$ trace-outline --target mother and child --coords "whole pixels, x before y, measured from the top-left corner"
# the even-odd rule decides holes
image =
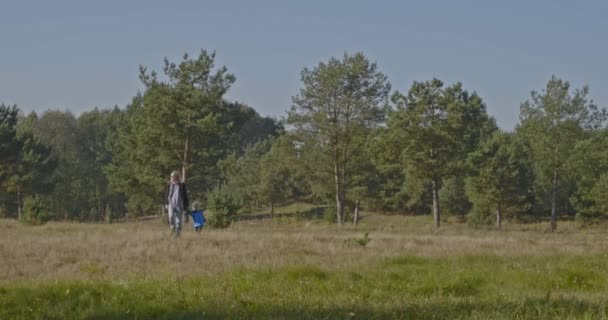
[[[193,227],[198,234],[205,224],[206,220],[198,202],[194,202],[192,206],[192,211],[188,211],[189,203],[186,186],[186,184],[180,181],[180,173],[177,171],[172,171],[170,178],[170,182],[167,189],[166,206],[168,213],[171,234],[176,237],[180,237],[184,213],[192,217]]]

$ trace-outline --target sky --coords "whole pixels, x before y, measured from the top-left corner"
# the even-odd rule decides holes
[[[143,86],[138,79],[139,64],[161,72],[163,58],[178,62],[186,51],[193,57],[203,49],[216,52],[216,64],[226,68],[238,78],[226,98],[248,104],[264,115],[282,118],[300,87],[300,72],[330,58],[361,51],[386,74],[394,90],[406,92],[414,81],[424,81],[436,77],[448,84],[460,81],[467,90],[477,92],[486,102],[489,112],[503,129],[512,130],[518,122],[520,103],[528,99],[532,90],[540,91],[553,74],[569,81],[574,88],[589,85],[591,98],[600,106],[608,106],[608,1],[517,0],[507,1],[478,0],[442,1],[285,0],[229,1],[84,1],[0,1],[0,103],[16,104],[25,112],[51,109],[70,110],[76,114],[95,108],[124,107]]]

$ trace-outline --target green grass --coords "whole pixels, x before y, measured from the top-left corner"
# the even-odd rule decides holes
[[[605,272],[608,255],[526,257],[483,256],[437,257],[396,257],[383,259],[374,265],[356,266],[343,270],[325,270],[315,266],[299,266],[280,268],[235,269],[211,276],[195,277],[178,277],[147,281],[89,281],[46,283],[15,282],[0,288],[0,319],[286,319],[608,319],[608,276]]]
[[[547,223],[505,223],[501,232],[489,227],[473,227],[447,217],[439,230],[433,230],[431,216],[393,216],[365,213],[358,227],[349,224],[339,227],[324,220],[299,214],[313,208],[303,203],[276,209],[283,214],[271,220],[263,214],[239,221],[224,230],[205,230],[200,236],[188,229],[178,240],[168,237],[167,227],[157,220],[136,221],[110,225],[53,222],[44,226],[30,227],[11,220],[0,220],[0,319],[608,319],[608,253],[608,232],[605,224],[582,228],[569,221],[560,223],[556,233],[545,233]]]

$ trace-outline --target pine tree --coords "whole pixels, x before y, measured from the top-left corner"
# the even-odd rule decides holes
[[[595,104],[587,98],[589,90],[586,86],[581,89],[576,89],[571,95],[569,82],[565,81],[553,76],[541,94],[535,91],[531,92],[531,100],[524,102],[520,109],[520,123],[518,130],[529,142],[533,154],[539,186],[549,188],[551,215],[550,230],[555,231],[557,224],[560,186],[564,187],[573,173],[569,168],[575,144],[586,137],[589,131],[599,128],[605,120],[605,110],[599,110]],[[573,192],[568,192],[564,197],[563,202],[567,200]]]
[[[389,123],[390,138],[395,149],[401,150],[400,161],[407,178],[408,189],[415,190],[419,193],[430,185],[434,222],[434,227],[439,229],[440,221],[439,194],[443,180],[456,175],[459,170],[463,170],[467,154],[475,149],[483,139],[496,129],[494,120],[487,115],[485,105],[477,93],[469,94],[460,83],[444,88],[444,83],[437,79],[425,82],[414,82],[406,97],[398,92],[392,96],[397,109],[390,114]]]
[[[531,196],[533,179],[531,169],[526,161],[526,156],[523,147],[514,139],[512,134],[497,132],[477,150],[469,155],[469,162],[471,166],[477,168],[477,174],[470,178],[471,185],[470,196],[477,205],[481,203],[494,209],[496,213],[496,227],[500,229],[505,211],[521,211],[527,199]]]
[[[363,151],[366,135],[383,121],[390,86],[385,75],[379,71],[376,64],[370,62],[361,52],[353,55],[345,54],[342,59],[331,58],[328,62],[321,62],[312,70],[305,68],[301,74],[302,88],[297,96],[293,97],[293,105],[289,111],[287,123],[294,127],[291,133],[298,150],[298,158],[306,173],[315,184],[321,193],[332,194],[335,199],[338,225],[343,222],[345,199],[351,184],[353,157]],[[326,181],[332,181],[332,191],[330,191]]]

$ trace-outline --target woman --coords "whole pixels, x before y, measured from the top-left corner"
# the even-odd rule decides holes
[[[173,171],[171,174],[171,180],[168,187],[166,200],[166,204],[168,212],[171,232],[176,237],[180,236],[184,211],[189,206],[189,202],[185,183],[180,183],[180,175],[178,171]]]

